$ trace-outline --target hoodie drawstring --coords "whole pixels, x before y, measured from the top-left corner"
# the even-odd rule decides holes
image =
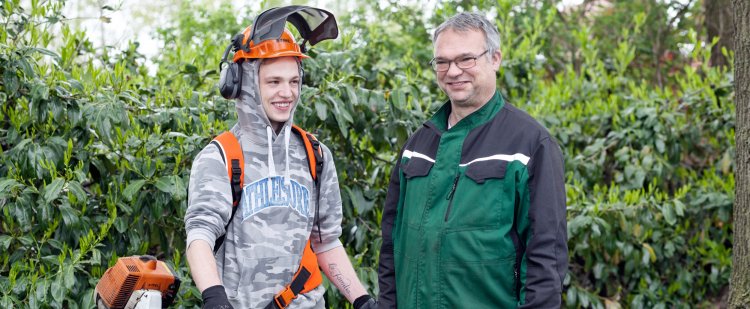
[[[286,186],[290,186],[291,185],[290,181],[289,156],[289,144],[291,132],[291,125],[287,125],[284,129],[285,133],[284,139],[285,155],[285,169],[284,178],[285,176],[284,182]]]
[[[291,126],[285,126],[283,130],[284,138],[285,161],[284,182],[285,187],[291,185],[290,171],[289,165],[289,147],[291,132]],[[273,135],[273,130],[270,125],[265,128],[267,132],[268,146],[268,158],[269,172],[272,177],[278,175],[275,168],[275,164],[273,156],[273,149],[272,145]]]
[[[275,167],[275,163],[273,157],[272,138],[273,134],[271,126],[270,125],[266,127],[267,134],[268,148],[268,167],[270,176],[272,177],[277,175]]]

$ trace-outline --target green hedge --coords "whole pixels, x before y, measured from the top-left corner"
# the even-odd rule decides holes
[[[732,69],[707,66],[710,47],[692,27],[701,18],[699,7],[688,7],[688,14],[662,32],[672,2],[630,1],[581,19],[578,10],[562,12],[547,2],[497,0],[438,4],[433,16],[419,8],[394,4],[366,5],[339,18],[341,38],[312,48],[313,58],[305,61],[306,79],[298,119],[333,150],[340,179],[345,214],[342,238],[364,283],[377,294],[377,259],[381,241],[379,226],[390,169],[406,138],[445,101],[428,64],[432,54],[429,30],[449,15],[476,7],[495,14],[502,39],[504,60],[498,85],[510,102],[526,110],[547,126],[563,147],[566,164],[570,266],[563,297],[567,307],[707,307],[717,302],[726,290],[731,267],[731,212],[734,196],[734,110]],[[3,103],[0,134],[0,307],[91,308],[93,289],[101,274],[121,256],[152,254],[174,266],[184,281],[177,302],[187,308],[201,304],[184,259],[186,189],[192,157],[213,137],[235,123],[234,104],[217,95],[218,62],[229,37],[250,22],[225,17],[237,14],[227,3],[213,10],[182,2],[175,18],[155,33],[165,43],[159,56],[146,60],[133,41],[127,48],[94,47],[86,34],[72,29],[60,12],[64,1],[3,1],[0,10],[0,99]],[[345,308],[345,300],[332,287],[325,296],[331,308]],[[655,40],[678,56],[664,61],[655,51]],[[153,61],[157,73],[149,74],[145,61]]]

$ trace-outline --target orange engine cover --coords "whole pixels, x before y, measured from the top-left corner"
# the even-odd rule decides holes
[[[133,256],[119,258],[115,265],[107,269],[95,288],[97,303],[101,300],[107,308],[116,309],[124,308],[133,292],[139,290],[159,290],[162,294],[162,307],[165,308],[170,305],[176,296],[180,281],[175,272],[166,263],[157,260],[152,256]]]

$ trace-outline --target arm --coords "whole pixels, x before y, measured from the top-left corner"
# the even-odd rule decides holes
[[[192,277],[196,285],[201,292],[201,297],[203,301],[203,309],[232,309],[232,306],[229,302],[226,293],[219,277],[216,265],[216,261],[210,244],[201,239],[191,242],[187,250],[187,256],[190,267]]]
[[[187,257],[192,277],[196,285],[201,292],[213,286],[222,284],[219,275],[213,251],[213,246],[216,239],[225,232],[225,226],[231,214],[231,191],[228,177],[225,166],[217,147],[210,145],[201,151],[195,159],[192,167],[188,189],[188,206],[184,219],[187,236]]]
[[[368,294],[358,278],[355,272],[346,252],[342,246],[340,246],[328,251],[317,254],[319,265],[325,274],[329,279],[348,300],[352,303],[359,297]]]
[[[337,174],[330,150],[325,145],[321,144],[324,154],[324,169],[320,176],[320,187],[318,199],[319,217],[313,227],[311,235],[311,245],[317,256],[319,265],[329,279],[356,308],[372,308],[368,301],[370,297],[360,282],[346,253],[339,239],[341,235],[342,205]]]
[[[216,262],[211,246],[205,241],[200,239],[192,242],[187,250],[187,258],[193,280],[198,289],[202,292],[207,288],[216,285],[221,285],[222,283],[219,277],[217,269]]]
[[[325,145],[321,143],[321,147],[323,151],[324,165],[323,172],[319,175],[320,185],[319,194],[317,202],[317,210],[312,209],[319,212],[316,214],[317,220],[313,225],[310,238],[313,251],[322,253],[343,246],[339,239],[342,232],[341,223],[343,215],[342,212],[342,204],[338,180],[335,165],[332,159],[332,155],[330,151]]]
[[[381,220],[382,238],[382,242],[379,260],[378,277],[380,292],[378,300],[383,308],[397,308],[397,300],[395,274],[395,268],[393,252],[393,246],[392,231],[397,212],[400,194],[400,166],[401,154],[392,171],[385,204]]]
[[[525,301],[521,308],[561,308],[562,283],[568,268],[566,216],[566,194],[565,190],[562,154],[557,143],[548,137],[543,139],[531,159],[529,165],[528,195],[529,201],[528,215],[530,222],[529,238],[526,252],[527,264],[527,270],[524,288],[525,292]]]

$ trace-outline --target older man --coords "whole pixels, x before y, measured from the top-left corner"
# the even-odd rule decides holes
[[[441,24],[434,33],[434,58],[431,62],[440,87],[450,100],[406,142],[392,175],[382,221],[383,237],[379,268],[380,302],[382,307],[421,308],[559,308],[561,304],[562,282],[567,269],[566,209],[563,164],[560,147],[544,127],[527,114],[506,102],[496,89],[496,75],[501,63],[500,38],[496,27],[483,16],[475,13],[460,13]]]

